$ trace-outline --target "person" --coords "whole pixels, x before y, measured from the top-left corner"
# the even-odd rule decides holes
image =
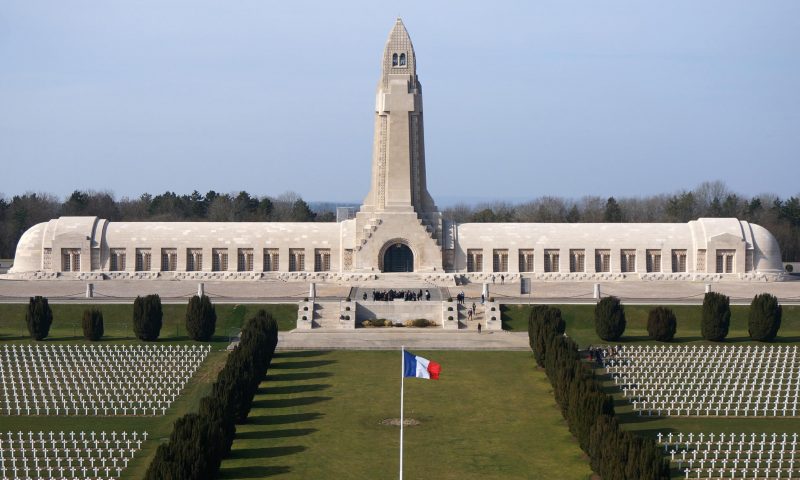
[[[483,294],[481,294],[481,304],[483,305],[485,302],[485,295]]]
[[[478,323],[477,330],[478,328],[478,332],[480,335],[482,327],[481,323]]]
[[[431,297],[430,291],[427,288],[425,291],[425,299],[429,301]]]
[[[472,304],[472,308],[473,312],[476,312],[476,305],[474,301]]]
[[[363,294],[363,300],[366,301],[368,297],[366,290]]]
[[[500,279],[501,277],[501,285],[505,284],[504,283],[504,275],[501,274]]]

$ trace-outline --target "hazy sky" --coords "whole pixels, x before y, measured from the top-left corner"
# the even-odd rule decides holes
[[[800,0],[642,1],[363,1],[359,2],[285,1],[66,1],[5,0],[0,5],[0,189],[6,196],[35,190],[65,196],[75,189],[111,190],[117,197],[164,192],[244,191],[271,196],[291,189],[308,200],[361,201],[369,187],[374,97],[383,46],[396,16],[402,16],[415,46],[425,102],[426,145],[429,191],[443,204],[453,197],[520,200],[545,195],[572,197],[669,193],[710,180],[723,180],[733,190],[750,195],[769,191],[786,197],[800,191]]]

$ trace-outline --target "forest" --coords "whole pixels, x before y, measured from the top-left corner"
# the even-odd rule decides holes
[[[545,196],[518,203],[500,201],[473,205],[463,203],[441,209],[445,219],[460,222],[646,222],[684,222],[703,217],[733,217],[760,225],[771,231],[780,245],[784,262],[800,262],[800,195],[787,198],[766,194],[749,197],[732,192],[723,182],[703,182],[696,188],[675,193],[636,197],[612,197],[587,196],[577,199]],[[0,197],[0,258],[13,258],[16,245],[21,235],[31,226],[60,216],[93,215],[113,221],[336,221],[333,203],[322,203],[311,206],[296,193],[287,192],[277,196],[256,196],[244,191],[232,194],[210,191],[204,195],[196,191],[181,195],[171,192],[156,195],[144,194],[137,198],[116,199],[111,192],[76,190],[63,201],[51,194],[29,193],[8,198]]]

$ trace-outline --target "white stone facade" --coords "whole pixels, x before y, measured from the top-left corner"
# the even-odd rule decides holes
[[[451,224],[444,222],[426,186],[422,92],[416,72],[416,57],[408,33],[399,18],[386,41],[376,96],[371,186],[356,218],[334,223],[111,222],[97,217],[63,217],[31,227],[19,241],[11,274],[31,278],[101,278],[256,279],[265,278],[334,280],[348,278],[367,278],[377,272],[404,271],[462,274],[478,282],[500,277],[512,281],[523,275],[540,279],[611,280],[634,279],[655,280],[780,279],[784,269],[776,239],[761,226],[733,219],[701,219],[687,223],[614,224]]]

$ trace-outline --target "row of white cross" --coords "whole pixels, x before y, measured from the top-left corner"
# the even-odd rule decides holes
[[[52,431],[35,433],[30,431],[24,433],[20,431],[15,433],[9,431],[5,434],[0,433],[0,477],[4,480],[12,479],[77,478],[111,479],[118,478],[147,438],[147,432],[99,432],[70,432],[66,434],[62,431],[57,433]]]
[[[0,350],[0,414],[12,415],[163,415],[182,390],[210,351],[210,346],[204,345],[159,346],[145,345],[106,346],[84,345],[1,345]]]
[[[608,351],[602,358],[603,365],[639,414],[677,416],[797,416],[800,409],[800,350],[795,346],[618,346]]]
[[[742,479],[771,478],[794,479],[800,478],[800,466],[796,460],[800,455],[797,450],[798,442],[798,434],[754,433],[689,434],[658,433],[657,437],[672,465],[684,474],[685,478],[731,478]]]

